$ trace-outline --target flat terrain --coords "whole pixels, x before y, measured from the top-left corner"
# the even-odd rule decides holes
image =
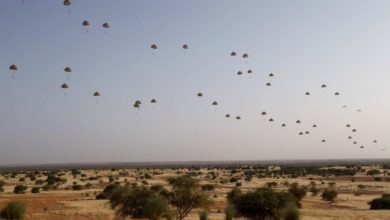
[[[266,186],[267,183],[275,182],[274,190],[283,191],[287,189],[289,183],[297,182],[301,185],[309,186],[315,184],[318,189],[333,188],[338,192],[338,197],[334,203],[323,201],[320,194],[313,196],[309,191],[303,200],[300,211],[302,220],[319,219],[349,219],[353,220],[360,219],[381,220],[390,218],[390,210],[370,210],[368,202],[375,198],[381,197],[383,193],[390,193],[390,177],[382,166],[362,166],[354,176],[344,175],[333,176],[305,175],[296,177],[286,176],[262,177],[255,175],[249,180],[245,180],[244,168],[224,169],[212,168],[190,169],[186,168],[166,169],[92,169],[76,170],[80,172],[73,176],[70,170],[58,171],[56,175],[64,180],[56,187],[45,190],[41,189],[40,194],[33,194],[29,191],[35,186],[43,187],[46,183],[47,173],[40,171],[32,175],[37,179],[31,180],[31,174],[22,173],[14,174],[5,172],[0,176],[0,180],[5,181],[4,192],[0,194],[0,208],[8,201],[23,201],[27,207],[25,220],[43,220],[102,219],[115,219],[115,212],[110,207],[107,200],[96,200],[95,196],[103,190],[105,186],[114,181],[124,184],[125,182],[151,185],[156,184],[167,186],[166,178],[186,174],[190,174],[202,184],[212,184],[216,186],[214,191],[205,191],[214,201],[210,208],[210,219],[224,219],[223,211],[227,204],[226,195],[237,183],[230,178],[235,177],[243,185],[239,187],[244,191]],[[28,189],[25,194],[13,194],[13,188],[19,184],[27,185]],[[198,219],[198,210],[193,210],[188,219]],[[343,170],[348,168],[343,166],[331,167],[327,166],[322,169],[334,169]],[[263,168],[268,171],[280,170],[279,167],[270,166]],[[73,190],[71,185],[83,185],[83,190]],[[368,170],[376,170],[381,173],[373,175],[367,175]],[[215,178],[210,178],[210,174],[214,174]]]

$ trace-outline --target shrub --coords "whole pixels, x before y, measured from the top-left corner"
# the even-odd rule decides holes
[[[4,192],[4,188],[5,182],[0,180],[0,192]]]
[[[334,202],[334,200],[335,200],[337,196],[337,192],[333,190],[331,190],[325,189],[321,196],[322,196],[322,199],[326,201]]]
[[[283,210],[283,219],[286,220],[299,220],[300,218],[299,212],[297,208],[295,207],[287,207],[287,208]]]
[[[317,196],[320,191],[317,187],[316,189],[316,186],[312,186],[309,190],[312,194],[312,196]]]
[[[31,193],[40,193],[40,188],[38,187],[34,187],[31,189]]]
[[[225,220],[232,220],[234,216],[235,217],[236,216],[236,212],[235,208],[231,205],[228,205],[225,209]]]
[[[171,218],[171,213],[170,211],[166,200],[159,196],[155,196],[147,199],[144,210],[144,216],[150,219],[151,220],[157,220],[161,218],[162,217],[169,219]]]
[[[227,198],[227,199],[229,203],[234,203],[237,198],[242,195],[242,194],[241,190],[237,187],[234,187],[229,193],[228,191]]]
[[[385,209],[390,209],[390,196],[383,195],[381,196],[383,197],[374,199],[368,203],[370,205],[370,209],[374,210]]]
[[[299,186],[298,183],[295,183],[291,184],[288,191],[295,197],[298,207],[302,206],[301,205],[300,202],[304,197],[306,194],[306,187],[302,186]]]
[[[134,218],[145,218],[147,215],[152,216],[156,216],[158,213],[155,211],[149,209],[161,210],[165,205],[162,204],[160,199],[153,199],[158,196],[156,193],[145,186],[129,186],[131,185],[120,186],[118,185],[116,189],[113,190],[112,194],[109,199],[112,209],[117,208],[117,214],[124,217],[128,216]]]
[[[203,191],[213,191],[215,188],[215,186],[211,184],[204,184],[206,185],[202,185],[201,188]]]
[[[26,192],[27,188],[27,186],[23,185],[16,185],[14,189],[14,193],[17,194],[24,194]]]
[[[72,190],[77,191],[79,191],[83,189],[83,186],[78,184],[74,184],[76,185],[72,185]]]
[[[13,201],[8,203],[7,204],[0,212],[0,217],[5,219],[14,220],[22,220],[24,217],[25,209],[25,205],[22,203]]]
[[[199,213],[199,220],[207,220],[208,218],[209,213],[205,210],[201,210]]]

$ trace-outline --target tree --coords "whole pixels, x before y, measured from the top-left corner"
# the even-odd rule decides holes
[[[234,200],[232,205],[234,206],[236,210],[237,216],[244,217],[255,220],[276,219],[280,219],[283,215],[283,211],[287,208],[296,208],[296,201],[294,197],[291,193],[276,192],[269,188],[261,188],[254,191],[250,191],[246,193],[240,195]]]
[[[194,208],[205,206],[207,206],[208,202],[209,202],[207,198],[200,189],[199,185],[189,176],[180,176],[178,177],[169,178],[168,181],[172,188],[172,190],[167,193],[168,200],[177,210],[178,214],[176,217],[177,220],[181,220],[185,218],[190,212]]]
[[[294,196],[297,202],[298,207],[301,207],[300,201],[303,199],[306,194],[306,187],[302,186],[299,186],[298,183],[294,182],[296,183],[291,184],[289,188],[289,192]]]
[[[99,200],[110,199],[114,191],[118,189],[120,186],[116,184],[110,184],[105,187],[105,188],[101,193],[96,196],[96,199]]]
[[[14,193],[17,194],[24,194],[27,189],[27,186],[23,185],[16,185],[14,188]]]
[[[104,195],[109,198],[112,209],[117,209],[117,215],[124,217],[129,216],[133,218],[148,218],[152,220],[155,220],[163,217],[169,219],[171,218],[171,213],[169,209],[167,200],[163,197],[157,192],[145,186],[130,185],[120,186],[118,185],[114,187],[108,185],[105,190],[108,194]],[[112,193],[108,193],[111,189]],[[161,193],[163,190],[161,188]]]
[[[325,189],[321,196],[322,196],[322,199],[326,201],[334,202],[334,200],[335,200],[337,196],[337,192],[335,190],[331,190]]]
[[[25,210],[25,206],[24,204],[19,202],[11,201],[12,202],[8,202],[6,206],[0,211],[0,217],[4,219],[11,220],[22,220],[24,217]]]

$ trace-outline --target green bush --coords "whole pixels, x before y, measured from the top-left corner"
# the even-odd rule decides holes
[[[22,203],[13,201],[8,203],[7,204],[0,212],[0,217],[4,219],[11,220],[21,220],[24,218],[25,210],[25,205]]]
[[[331,190],[325,189],[321,196],[322,196],[322,199],[326,201],[334,202],[334,200],[335,200],[337,196],[337,192],[333,190]]]
[[[146,202],[143,215],[151,220],[157,220],[163,217],[168,218],[166,219],[171,219],[171,212],[170,212],[168,204],[166,200],[160,196],[153,196],[155,197],[148,198]]]
[[[23,185],[16,185],[14,188],[14,193],[17,194],[24,194],[26,192],[27,188],[27,186]]]
[[[270,219],[280,219],[283,215],[283,210],[288,207],[296,207],[296,200],[292,194],[290,193],[275,192],[270,188],[261,188],[254,191],[250,191],[246,193],[240,195],[232,201],[232,205],[235,207],[236,211],[238,217],[243,217],[251,219],[261,220]]]
[[[31,189],[31,193],[40,193],[40,188],[38,187],[34,187]]]

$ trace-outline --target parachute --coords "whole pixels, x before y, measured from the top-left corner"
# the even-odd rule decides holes
[[[62,88],[65,92],[64,95],[67,96],[66,90],[69,88],[67,84],[65,83],[61,85],[61,90]]]
[[[102,24],[102,27],[106,29],[109,29],[110,27],[110,25],[106,22]]]
[[[299,120],[297,120],[296,123],[299,124],[302,122]]]
[[[236,120],[240,120],[242,118],[240,116],[236,116]]]
[[[72,69],[70,67],[66,67],[65,66],[64,71],[68,73],[68,72],[72,72]]]
[[[188,50],[188,46],[189,45],[186,44],[182,45],[182,48],[186,50],[187,48]]]
[[[286,124],[283,123],[281,126],[282,127],[286,127]]]
[[[243,74],[240,70],[239,72],[238,70],[237,75],[242,75]]]
[[[311,94],[308,92],[306,92],[305,95],[308,96]]]
[[[338,96],[341,94],[339,92],[334,92],[336,93],[333,95]]]
[[[89,26],[91,24],[86,20],[85,19],[82,23],[83,26]]]
[[[322,86],[321,84],[321,88],[326,88],[327,87],[324,83]]]
[[[93,93],[94,98],[95,97],[99,97],[100,95],[100,93],[96,91],[96,92]]]
[[[268,114],[264,111],[260,114],[262,115],[266,115]]]
[[[275,119],[271,118],[270,117],[269,122],[273,122],[274,120]]]
[[[275,74],[271,73],[270,72],[269,77],[274,77],[274,75]]]
[[[135,108],[140,108],[141,103],[142,105],[141,101],[137,100],[136,100],[133,106]]]
[[[13,64],[9,66],[9,69],[13,71],[17,71],[18,69],[16,65],[14,64]]]
[[[150,48],[155,50],[159,48],[158,47],[156,44],[153,44],[149,47],[152,47]]]
[[[232,56],[236,56],[236,51],[235,53],[234,51],[229,54]]]
[[[156,99],[151,99],[150,103],[154,104],[158,102],[157,101]]]
[[[68,6],[71,5],[71,0],[64,0],[63,3],[64,6]]]
[[[249,57],[250,56],[246,53],[245,53],[241,56],[245,59]]]
[[[226,114],[225,116],[226,118],[230,118],[230,114]]]
[[[357,130],[356,129],[352,129],[352,132],[357,132]]]
[[[219,102],[215,101],[211,103],[213,104],[211,105],[217,106],[219,104],[217,103]]]
[[[249,74],[253,73],[252,72],[252,70],[250,69],[246,72]]]
[[[198,94],[197,92],[197,97],[203,97],[203,95],[200,91]]]
[[[324,139],[321,141],[324,143],[327,141]]]
[[[269,82],[265,84],[267,85],[265,86],[271,86],[271,83]]]
[[[318,126],[315,124],[313,124],[312,127],[316,128]]]

